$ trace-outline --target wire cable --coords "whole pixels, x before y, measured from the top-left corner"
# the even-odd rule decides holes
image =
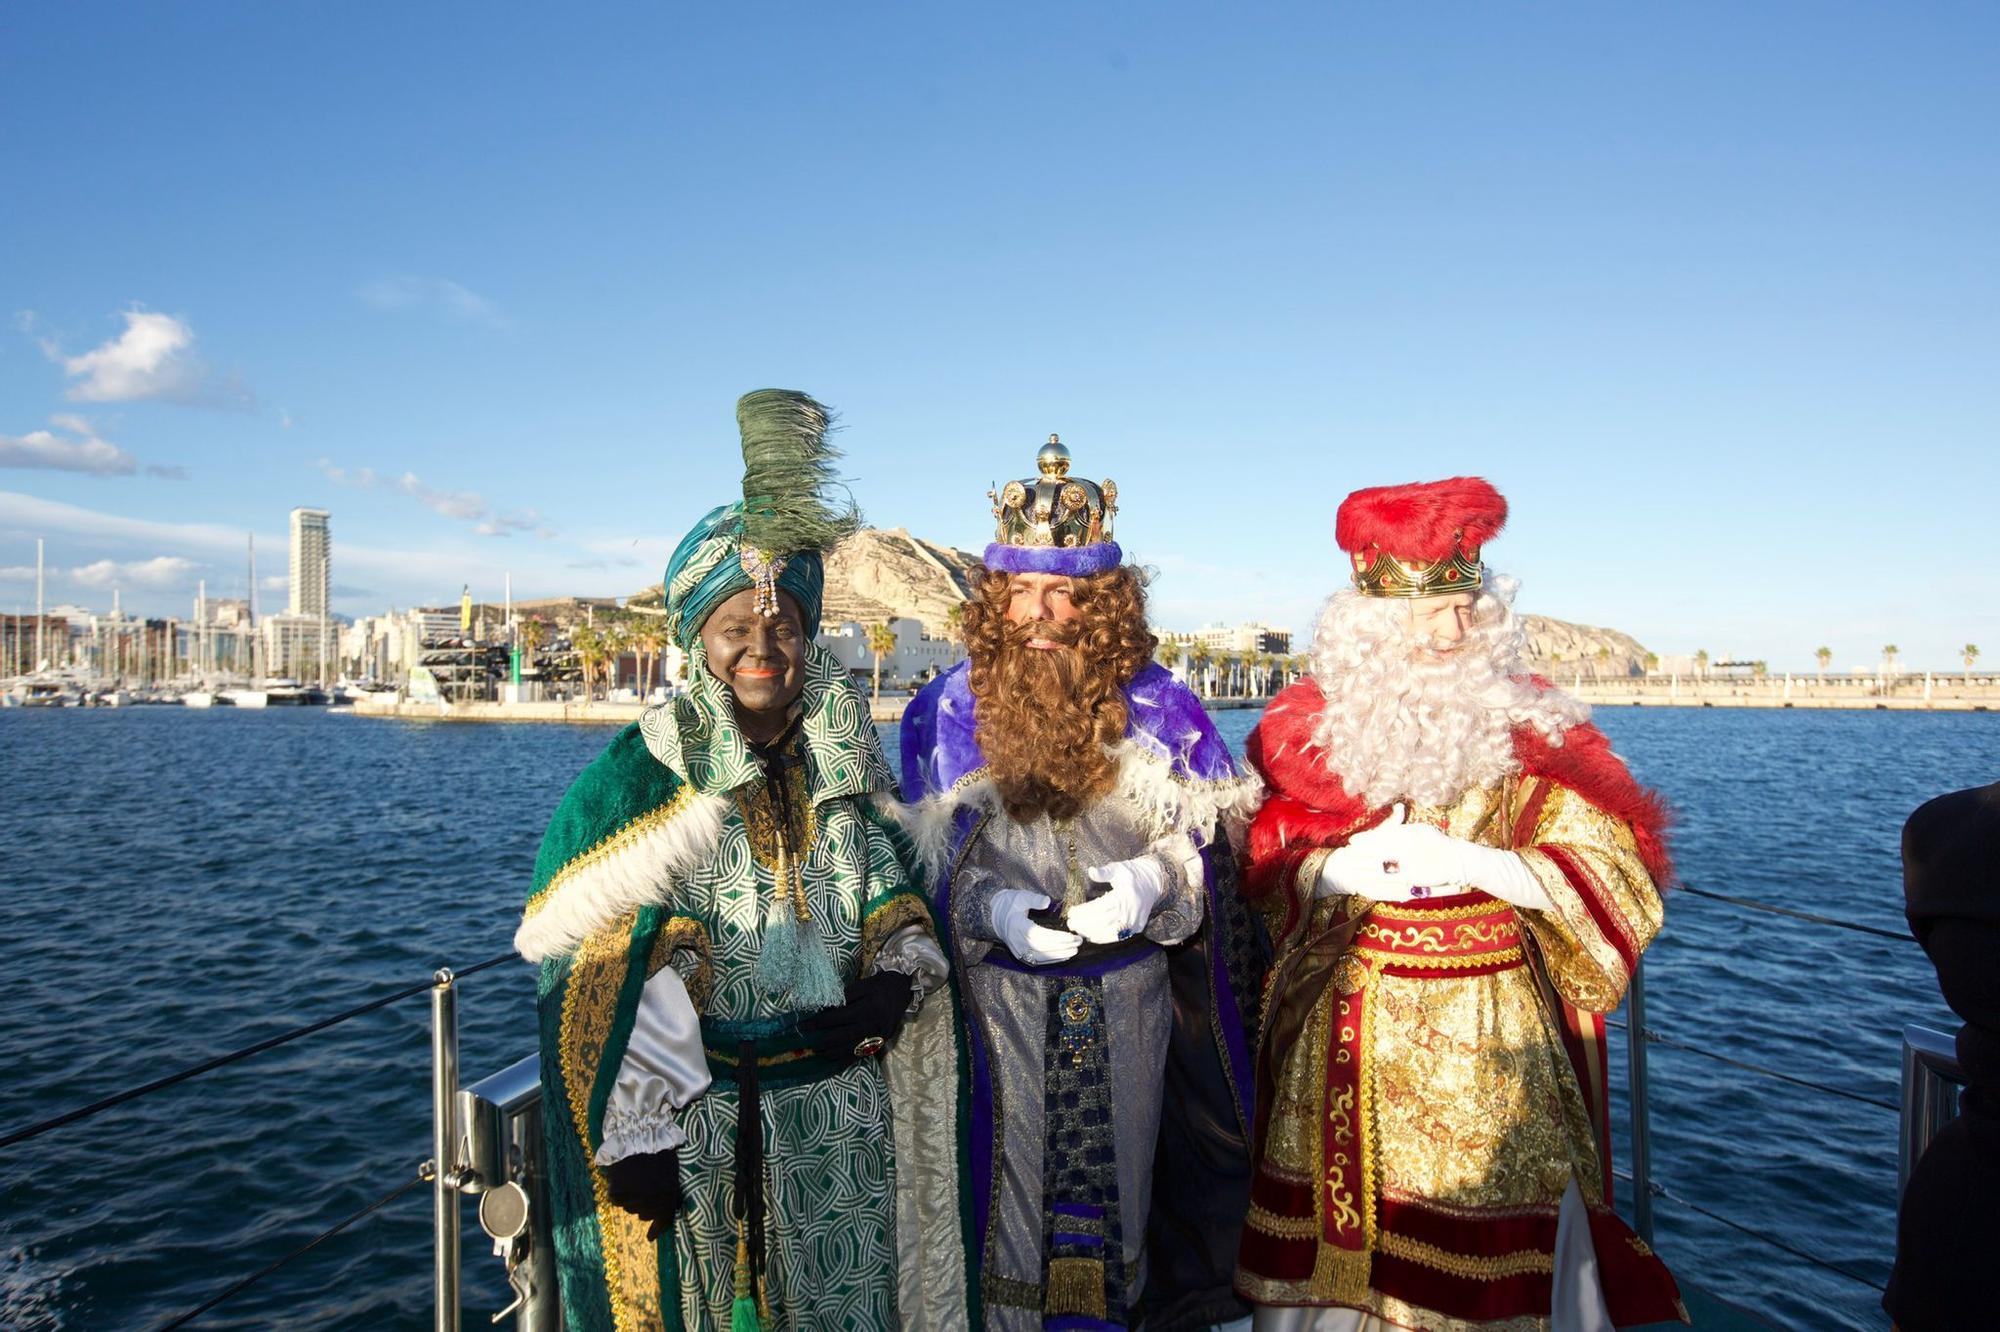
[[[1749,909],[1788,917],[1822,925],[1903,942],[1916,943],[1912,934],[1842,920],[1747,898],[1733,896],[1682,884],[1675,890]]]
[[[435,980],[427,980],[318,1021],[256,1043],[54,1117],[0,1137],[0,1151],[54,1129],[97,1114],[127,1102],[377,1010],[433,988]],[[510,951],[454,973],[454,979],[462,979],[518,957]]]
[[[345,1218],[310,1241],[249,1276],[238,1281],[200,1305],[159,1326],[156,1332],[168,1332],[185,1324],[216,1307],[287,1264],[311,1251],[326,1240],[340,1233],[356,1222],[379,1210],[416,1187],[429,1181],[420,1173],[367,1206]]]
[[[1718,1222],[1811,1264],[1842,1276],[1880,1292],[1887,1290],[1884,1285],[1830,1261],[1790,1245],[1769,1235],[1730,1219],[1676,1194],[1656,1182],[1651,1184],[1652,1193]]]
[[[1648,1042],[1687,1052],[1745,1071],[1900,1114],[1901,1107],[1895,1103],[1807,1079],[1719,1054],[1647,1029],[1645,1035]]]
[[[1681,1041],[1647,1027],[1644,1032],[1645,1041],[1690,1053],[1749,1072],[1869,1105],[1900,1114],[1901,1108],[1898,1104],[1810,1080],[1766,1067],[1738,1060]],[[1605,1018],[1605,1026],[1628,1031],[1625,1020]]]

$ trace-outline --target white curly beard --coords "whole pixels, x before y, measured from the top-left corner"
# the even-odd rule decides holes
[[[1311,671],[1327,700],[1313,739],[1348,792],[1377,807],[1401,800],[1447,807],[1469,789],[1488,787],[1519,771],[1511,734],[1518,725],[1531,725],[1558,746],[1566,729],[1588,719],[1588,706],[1556,689],[1540,690],[1524,678],[1525,633],[1512,610],[1516,581],[1489,574],[1475,605],[1475,621],[1462,643],[1439,658],[1424,657],[1405,600],[1365,596],[1350,587],[1334,592],[1321,612],[1313,641]]]

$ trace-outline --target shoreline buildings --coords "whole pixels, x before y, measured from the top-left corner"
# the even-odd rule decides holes
[[[269,676],[328,683],[334,675],[332,626],[329,619],[331,546],[329,513],[322,509],[299,507],[290,512],[288,599],[286,612],[264,617],[261,629],[265,671]]]

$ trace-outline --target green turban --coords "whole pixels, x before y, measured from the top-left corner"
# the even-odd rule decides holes
[[[750,570],[769,558],[752,549],[747,568],[744,556],[744,503],[738,502],[717,507],[694,525],[673,553],[664,576],[668,631],[683,650],[692,646],[707,618],[719,604],[737,593],[757,587],[760,581]],[[799,606],[807,638],[816,636],[820,625],[824,584],[823,560],[817,550],[805,550],[779,556],[773,584],[777,590],[790,593]]]
[[[836,483],[831,464],[839,455],[827,440],[832,424],[831,412],[808,395],[792,390],[764,389],[744,395],[736,405],[744,460],[743,500],[718,507],[693,526],[673,553],[662,580],[670,634],[683,650],[693,646],[706,619],[721,602],[740,591],[757,588],[774,599],[777,591],[789,592],[798,603],[808,639],[817,634],[821,616],[824,580],[822,553],[859,528],[860,518],[851,502],[836,508],[826,494]]]

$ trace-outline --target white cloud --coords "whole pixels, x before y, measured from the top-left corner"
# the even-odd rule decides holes
[[[72,382],[65,395],[73,401],[106,402],[155,400],[202,406],[247,409],[255,406],[254,396],[233,376],[218,376],[195,354],[195,332],[185,320],[136,307],[124,312],[125,328],[118,336],[78,356],[66,356],[52,339],[38,338],[45,353],[60,364]],[[32,316],[18,322],[25,330],[39,326]]]
[[[489,507],[485,499],[474,491],[444,491],[427,486],[413,473],[405,472],[396,483],[398,489],[414,498],[442,516],[460,521],[481,522],[488,517]]]
[[[367,467],[347,468],[334,465],[328,458],[319,458],[317,465],[321,473],[336,484],[366,490],[389,487],[415,499],[443,517],[472,524],[476,533],[484,536],[509,537],[518,532],[528,532],[547,540],[558,535],[534,508],[509,511],[497,511],[485,497],[476,491],[438,489],[428,485],[410,471],[392,480]]]
[[[375,488],[380,483],[380,476],[371,468],[348,469],[333,465],[329,459],[323,457],[317,460],[318,469],[330,480],[339,485],[365,489]]]
[[[577,594],[621,595],[656,577],[673,542],[651,538],[497,544],[477,539],[469,529],[453,526],[452,535],[431,546],[381,547],[335,538],[333,554],[337,596],[363,596],[348,584],[373,589],[364,595],[381,600],[370,611],[389,605],[456,605],[459,588],[468,582],[483,599],[498,600],[505,574],[511,571],[516,598]],[[23,553],[32,557],[34,537],[49,538],[52,581],[60,569],[101,557],[143,565],[158,551],[186,557],[206,579],[211,596],[242,596],[246,535],[242,526],[131,517],[0,489],[0,557],[10,561],[0,579],[32,587],[32,561],[20,572]],[[260,575],[270,575],[274,559],[281,567],[287,543],[284,531],[276,527],[255,533]],[[565,568],[565,561],[603,557],[608,564],[638,558],[644,567],[636,579],[631,568],[595,575]],[[135,583],[125,587],[127,607],[150,596],[162,607],[173,603],[178,591],[146,592]]]
[[[67,396],[78,401],[119,401],[156,398],[185,401],[197,395],[205,372],[193,355],[194,333],[186,323],[169,315],[135,309],[125,312],[126,328],[118,337],[80,356],[63,358],[64,371],[79,382],[72,385]]]
[[[71,579],[82,586],[99,589],[128,586],[158,590],[188,586],[198,566],[194,561],[179,556],[158,556],[148,560],[121,562],[105,559],[70,570]]]
[[[357,293],[363,302],[375,308],[385,310],[436,309],[462,320],[498,329],[510,328],[513,324],[492,301],[449,279],[395,276],[377,279],[364,284]]]
[[[56,430],[36,430],[20,437],[0,435],[0,468],[41,469],[69,471],[99,476],[131,475],[138,470],[138,462],[121,448],[98,437],[92,424],[83,417],[60,413],[49,419]]]

